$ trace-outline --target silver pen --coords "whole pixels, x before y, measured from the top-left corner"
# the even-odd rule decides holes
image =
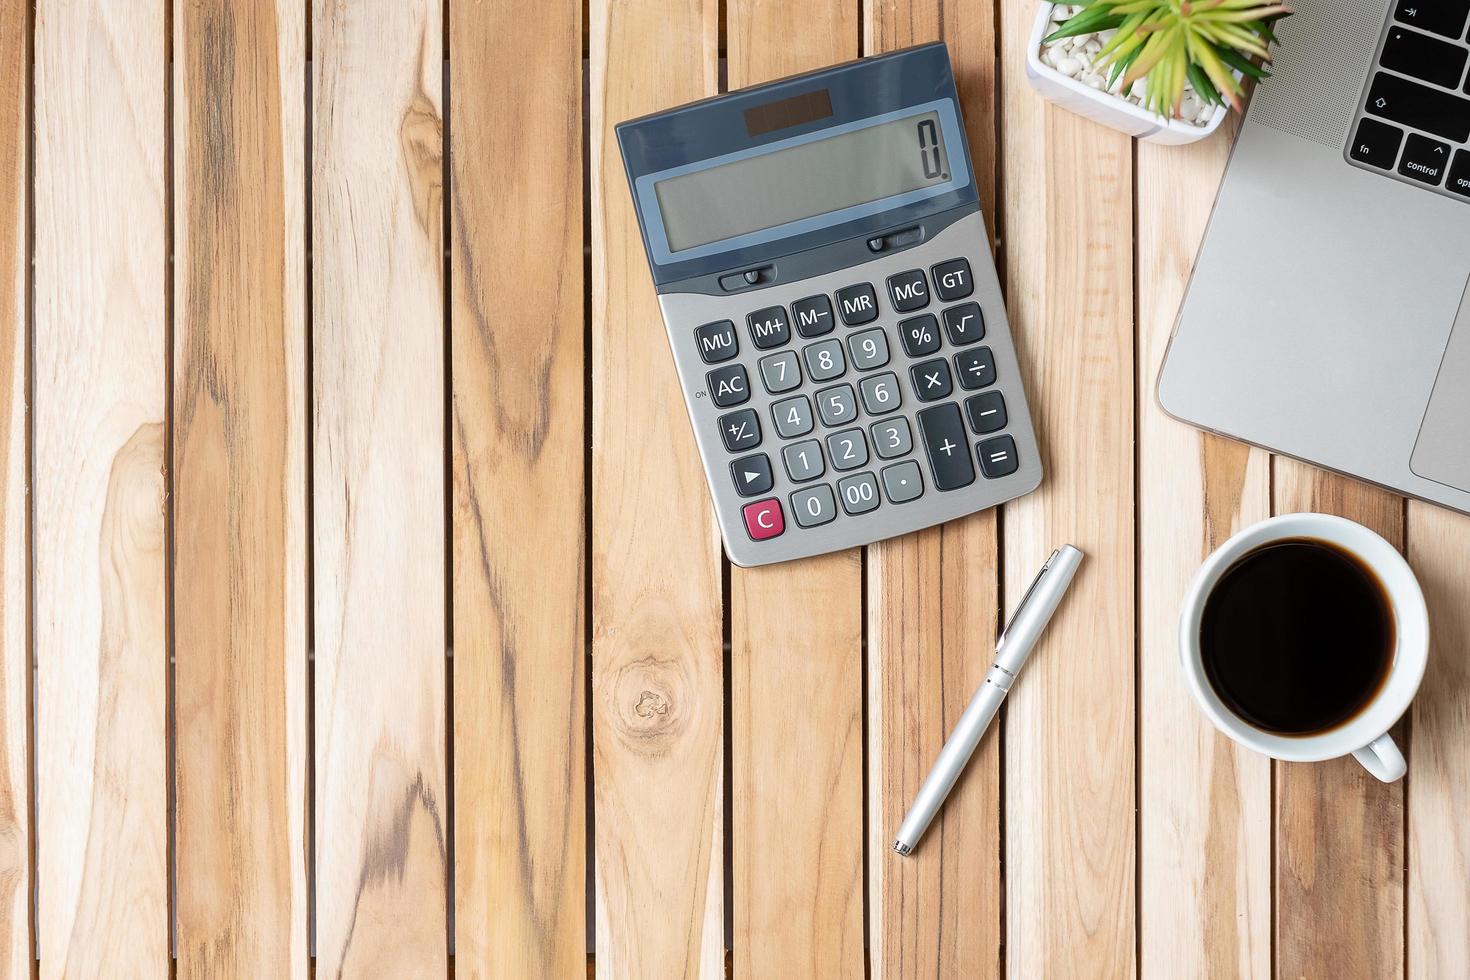
[[[1071,582],[1084,555],[1077,548],[1065,544],[1048,558],[1022,599],[997,642],[993,666],[962,715],[925,780],[898,831],[893,847],[901,856],[910,854],[929,826],[972,755]]]

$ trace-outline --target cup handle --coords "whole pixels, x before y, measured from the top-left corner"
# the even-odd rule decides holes
[[[1391,736],[1386,733],[1376,738],[1367,745],[1354,751],[1353,755],[1368,772],[1380,781],[1387,783],[1395,782],[1406,774],[1407,766],[1405,759]]]

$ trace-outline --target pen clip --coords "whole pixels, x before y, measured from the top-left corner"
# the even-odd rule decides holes
[[[997,653],[1003,645],[1010,628],[1016,621],[1053,563],[1060,553],[1060,549],[1055,549],[1038,572],[1009,619],[996,642]]]

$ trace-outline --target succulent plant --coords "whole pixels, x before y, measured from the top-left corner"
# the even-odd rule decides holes
[[[1234,71],[1257,81],[1270,76],[1262,65],[1270,63],[1269,45],[1276,40],[1270,25],[1291,12],[1288,7],[1270,0],[1073,0],[1081,9],[1045,38],[1044,44],[1065,38],[1105,31],[1115,32],[1103,45],[1095,61],[1098,68],[1107,70],[1110,88],[1122,77],[1122,93],[1126,96],[1136,81],[1148,78],[1142,104],[1162,117],[1178,117],[1187,80],[1201,99],[1216,105],[1230,105],[1239,111],[1244,90]]]

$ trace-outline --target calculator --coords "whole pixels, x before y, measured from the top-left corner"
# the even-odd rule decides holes
[[[947,48],[939,42],[775,81],[622,123],[616,131],[677,370],[729,559],[740,567],[762,565],[850,548],[951,520],[1028,493],[1041,482],[1041,462],[980,207]]]

